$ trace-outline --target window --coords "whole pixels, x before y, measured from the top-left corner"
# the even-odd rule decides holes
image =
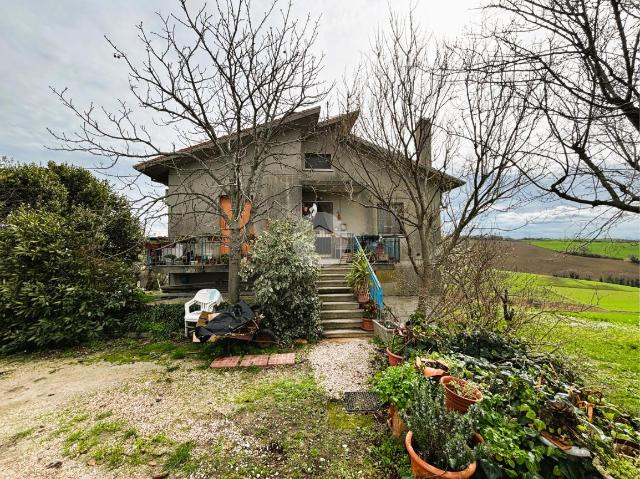
[[[400,234],[401,232],[399,223],[393,214],[383,209],[378,209],[378,234]],[[403,211],[403,203],[392,203],[390,206],[396,213],[401,215]]]
[[[304,162],[304,168],[311,170],[332,170],[331,159],[331,154],[313,153],[305,153]]]

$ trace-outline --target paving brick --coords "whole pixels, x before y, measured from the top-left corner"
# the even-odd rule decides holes
[[[231,356],[227,357],[221,357],[217,358],[211,363],[210,368],[229,368],[236,367],[240,360],[240,356]]]
[[[274,354],[270,355],[268,363],[269,366],[284,365],[291,365],[295,364],[295,353],[286,353],[284,354]]]
[[[269,355],[250,355],[244,357],[240,364],[240,367],[256,366],[263,367],[268,365]]]

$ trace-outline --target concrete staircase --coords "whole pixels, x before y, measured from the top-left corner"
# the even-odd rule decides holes
[[[345,276],[349,269],[349,265],[323,265],[317,285],[318,292],[322,302],[321,309],[321,321],[324,337],[329,338],[371,337],[373,333],[361,330],[362,314],[358,304],[354,299],[352,291],[346,284]]]

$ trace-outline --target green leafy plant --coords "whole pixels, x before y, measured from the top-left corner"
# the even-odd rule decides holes
[[[37,165],[0,165],[0,253],[0,348],[5,351],[47,348],[90,341],[118,330],[124,315],[139,304],[141,298],[136,288],[135,265],[142,248],[142,230],[126,199],[112,191],[106,181],[99,180],[84,168],[50,163],[46,167]]]
[[[262,232],[253,244],[251,258],[243,258],[241,274],[245,281],[253,281],[256,299],[260,304],[265,315],[264,325],[275,333],[281,343],[290,344],[296,338],[318,339],[320,332],[320,303],[315,284],[319,271],[319,258],[315,251],[315,235],[309,222],[296,219],[285,219],[271,222],[268,229]]]
[[[406,349],[406,345],[404,337],[397,334],[393,334],[387,343],[386,348],[392,353],[398,355],[403,355]]]
[[[459,471],[465,468],[475,460],[475,453],[471,445],[477,425],[477,410],[474,406],[465,414],[449,411],[444,407],[444,393],[441,385],[427,380],[421,380],[416,383],[413,393],[413,399],[409,404],[404,416],[409,429],[413,434],[417,448],[417,453],[427,462],[445,470]]]
[[[124,327],[127,331],[144,334],[146,333],[157,339],[167,339],[175,336],[181,332],[184,322],[184,308],[183,304],[147,304],[132,312],[127,315],[123,323]]]
[[[371,300],[364,304],[364,317],[370,319],[376,319],[379,315],[379,309],[376,303],[375,302]]]
[[[415,388],[415,386],[421,377],[413,365],[408,362],[401,365],[390,367],[376,374],[371,382],[371,388],[373,392],[377,393],[381,401],[395,405],[398,410],[404,410],[412,399]]]
[[[126,313],[138,306],[140,298],[136,290],[134,268],[124,260],[112,257],[105,257],[103,251],[106,239],[95,224],[99,219],[92,213],[77,208],[73,216],[62,216],[57,213],[20,208],[9,215],[5,227],[0,229],[0,347],[5,351],[56,347],[85,342],[111,334],[121,329],[121,323]]]
[[[356,292],[367,291],[369,287],[370,283],[368,264],[367,258],[363,250],[358,250],[354,255],[350,267],[350,269],[345,278],[348,285],[350,287]]]

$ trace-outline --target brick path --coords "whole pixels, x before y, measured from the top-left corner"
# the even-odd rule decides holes
[[[231,356],[216,358],[210,365],[211,368],[223,368],[246,367],[255,366],[262,367],[282,365],[291,365],[295,364],[295,353],[285,353],[283,354],[257,355],[245,355],[244,357],[236,356]]]

